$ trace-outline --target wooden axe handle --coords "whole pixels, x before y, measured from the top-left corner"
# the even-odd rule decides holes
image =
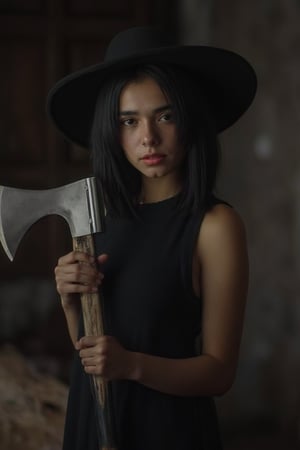
[[[92,389],[96,405],[98,423],[96,423],[101,434],[101,439],[103,443],[100,450],[117,450],[115,444],[112,409],[112,404],[110,394],[109,383],[99,376],[95,375],[90,376]],[[85,335],[90,336],[100,336],[104,335],[103,316],[103,305],[99,293],[81,294],[81,302]],[[91,256],[95,256],[93,236],[91,235],[73,238],[73,250],[84,252]]]

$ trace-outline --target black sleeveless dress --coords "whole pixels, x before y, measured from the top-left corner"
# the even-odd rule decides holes
[[[108,253],[109,257],[103,268],[105,276],[103,286],[107,333],[116,337],[124,347],[130,350],[170,358],[185,358],[197,355],[196,341],[201,334],[201,299],[195,296],[192,285],[192,263],[193,251],[204,213],[195,216],[186,212],[174,213],[177,197],[163,201],[139,206],[140,219],[115,220],[107,216],[107,231],[96,236],[96,253]],[[213,399],[208,397],[179,397],[161,393],[132,381],[120,380],[111,383],[118,450],[221,450],[221,445],[216,414]],[[64,450],[99,450],[99,439],[95,423],[95,412],[88,378],[82,368],[79,358],[76,354],[71,377],[71,383],[65,427]]]

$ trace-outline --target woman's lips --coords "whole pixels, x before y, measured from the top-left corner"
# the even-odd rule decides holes
[[[142,160],[145,164],[150,166],[151,165],[156,165],[162,162],[162,161],[165,157],[165,155],[155,154],[151,155],[147,155],[142,158]]]

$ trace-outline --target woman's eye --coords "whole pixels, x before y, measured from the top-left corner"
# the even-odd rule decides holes
[[[121,118],[121,125],[128,126],[130,126],[134,124],[135,123],[134,119],[130,118],[126,118],[128,119],[124,119],[122,120]]]
[[[172,120],[173,118],[171,113],[167,113],[163,114],[160,118],[160,122],[161,121],[167,122]]]

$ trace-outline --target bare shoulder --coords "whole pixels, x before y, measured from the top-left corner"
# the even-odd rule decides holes
[[[223,295],[239,285],[239,290],[244,291],[248,281],[249,267],[247,243],[245,227],[242,219],[236,210],[224,204],[219,204],[210,209],[205,215],[199,233],[197,243],[195,250],[194,269],[194,288],[197,293],[201,290],[206,296],[207,299],[213,297],[207,294],[218,287],[222,286]],[[217,295],[220,299],[222,297],[219,292]],[[238,295],[237,297],[241,298],[245,295]],[[231,288],[227,288],[230,284]]]
[[[230,249],[233,251],[238,249],[246,251],[246,232],[244,223],[241,217],[236,210],[231,207],[224,204],[219,204],[215,206],[205,214],[199,234],[198,243],[198,255],[203,257],[203,252],[216,250],[220,254],[220,250],[229,251]]]
[[[218,204],[215,206],[205,214],[204,219],[202,225],[202,229],[203,233],[215,235],[216,234],[225,234],[229,232],[236,233],[240,233],[245,234],[245,228],[244,223],[241,217],[235,209],[225,204]]]

